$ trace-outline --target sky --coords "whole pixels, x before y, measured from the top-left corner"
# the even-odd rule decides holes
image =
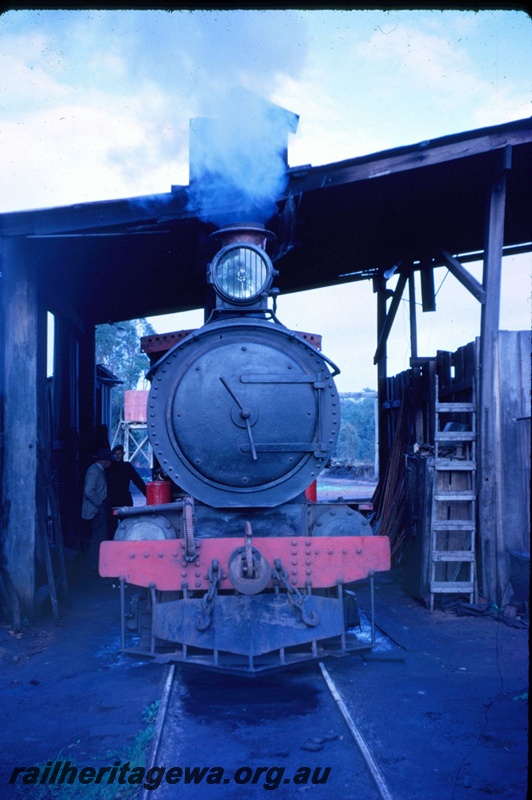
[[[167,192],[173,184],[189,184],[189,120],[216,113],[232,88],[240,86],[300,116],[297,132],[289,136],[288,165],[324,164],[531,116],[532,20],[522,11],[424,11],[306,10],[302,9],[238,10],[229,11],[47,10],[13,10],[0,15],[0,213]],[[342,392],[375,387],[376,301],[369,281],[278,298],[277,315],[290,328],[322,334],[324,352],[342,369],[336,383]],[[436,271],[437,312],[418,314],[418,355],[434,355],[437,349],[453,350],[480,335],[480,306],[444,268]],[[501,329],[529,329],[531,256],[508,258],[503,271]],[[388,345],[388,374],[409,368],[409,326],[407,302],[402,302]],[[158,333],[201,325],[202,311],[149,319]],[[481,265],[467,266],[480,280]]]

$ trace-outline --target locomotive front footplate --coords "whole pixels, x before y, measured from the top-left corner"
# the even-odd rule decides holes
[[[196,540],[195,559],[187,558],[185,540],[103,542],[100,551],[100,576],[119,579],[122,617],[121,649],[128,654],[160,663],[176,663],[199,666],[219,671],[251,675],[288,668],[302,663],[371,648],[374,643],[373,573],[390,569],[389,541],[386,537],[364,536],[335,536],[331,537],[254,537],[252,547],[240,538]],[[353,629],[358,617],[355,595],[349,588],[352,583],[369,577],[371,586],[371,638],[358,639]],[[135,594],[135,615],[126,606],[126,586],[139,587],[141,594]],[[130,647],[129,636],[133,637],[135,647]]]

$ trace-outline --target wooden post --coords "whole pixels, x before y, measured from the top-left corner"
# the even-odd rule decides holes
[[[80,448],[81,454],[86,458],[85,469],[92,463],[92,455],[94,451],[94,437],[96,414],[96,383],[95,352],[95,328],[93,323],[87,323],[85,334],[79,339],[78,348],[77,381],[77,388],[79,395],[76,400],[79,416]],[[80,477],[84,478],[84,470]]]
[[[410,332],[411,344],[411,357],[413,361],[418,358],[417,336],[416,300],[415,279],[415,273],[413,270],[408,277],[409,293]]]
[[[500,310],[500,300],[506,193],[506,174],[511,165],[511,148],[506,148],[496,154],[496,168],[488,199],[483,272],[483,289],[485,293],[485,302],[482,307],[479,376],[479,446],[478,499],[479,533],[481,552],[482,595],[487,599],[501,604],[507,581],[507,558],[504,546],[501,447],[499,367],[498,362],[498,337]]]
[[[58,480],[58,494],[62,525],[66,542],[73,546],[77,543],[79,535],[80,500],[79,493],[79,414],[78,401],[79,359],[77,339],[74,334],[76,328],[59,314],[55,313],[53,400],[53,420],[56,427],[53,432],[53,447],[52,466]]]
[[[374,357],[374,362],[377,366],[378,374],[379,424],[378,430],[379,464],[379,474],[384,474],[393,438],[392,431],[392,414],[383,412],[389,412],[389,408],[385,405],[387,398],[387,340],[393,324],[403,293],[408,277],[405,273],[400,273],[394,293],[387,290],[384,281],[378,279],[374,281],[374,289],[377,293],[378,307],[377,312],[377,347]],[[387,299],[391,295],[392,299],[388,313],[386,307]]]
[[[388,337],[391,331],[396,314],[400,304],[405,286],[408,278],[406,274],[400,273],[395,290],[393,293],[389,311],[386,314],[386,309],[385,302],[382,310],[384,315],[383,319],[378,322],[378,343],[374,359],[374,364],[378,364],[381,359],[381,354],[384,354],[384,359],[386,359],[386,345]],[[386,302],[386,290],[381,289],[378,294],[383,294]],[[379,314],[381,309],[379,304]]]
[[[77,468],[73,483],[75,487],[75,498],[73,503],[74,513],[74,525],[73,538],[79,546],[83,546],[83,532],[81,514],[84,480],[87,469],[93,462],[93,455],[97,446],[95,437],[96,401],[95,376],[95,325],[86,320],[84,334],[76,340],[77,360],[75,371],[76,377],[76,395],[70,399],[78,415],[78,431],[79,435],[77,451]]]
[[[40,489],[38,451],[39,412],[44,399],[46,344],[46,313],[39,305],[37,289],[32,269],[24,253],[23,246],[16,238],[1,240],[2,254],[3,284],[2,300],[5,332],[3,346],[4,394],[3,400],[4,434],[4,459],[2,481],[2,509],[1,526],[4,564],[19,599],[22,613],[31,617],[34,613],[35,567],[37,532],[46,518],[46,509],[42,507],[44,494]]]
[[[387,377],[387,353],[386,340],[384,338],[377,363],[378,415],[378,449],[379,475],[384,475],[389,452],[388,429],[388,422],[390,415],[384,407],[387,397],[386,385]],[[380,342],[386,320],[386,293],[376,287],[377,297],[377,341]]]

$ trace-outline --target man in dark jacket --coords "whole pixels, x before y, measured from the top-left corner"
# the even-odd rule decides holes
[[[133,483],[141,492],[145,497],[146,493],[146,486],[144,481],[130,462],[124,461],[124,449],[122,445],[118,445],[113,448],[112,453],[113,460],[106,474],[108,490],[108,504],[110,509],[125,506],[133,506],[133,501],[130,489],[130,483]]]

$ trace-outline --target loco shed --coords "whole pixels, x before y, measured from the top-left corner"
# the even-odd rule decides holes
[[[478,545],[474,559],[480,595],[500,604],[508,586],[510,552],[529,551],[529,331],[500,331],[501,276],[512,274],[514,260],[530,257],[532,127],[528,118],[317,166],[286,166],[286,188],[279,192],[271,218],[262,220],[277,236],[267,247],[280,274],[276,281],[283,294],[353,282],[373,282],[378,339],[374,359],[377,374],[379,470],[386,493],[381,493],[380,530],[400,542],[404,533],[418,544],[431,536],[424,494],[403,481],[401,455],[433,442],[435,372],[446,402],[471,402],[473,378],[476,382],[477,437],[476,494]],[[95,376],[95,325],[203,307],[205,303],[205,264],[213,257],[212,228],[189,207],[191,184],[157,194],[0,214],[1,281],[0,464],[2,503],[2,578],[7,588],[1,604],[12,623],[38,615],[40,599],[57,591],[59,606],[65,597],[63,578],[44,564],[43,532],[52,526],[51,547],[65,539],[68,547],[76,543],[83,476],[94,451],[94,431],[107,421]],[[421,302],[423,312],[435,310],[435,276],[448,274],[478,302],[480,323],[474,358],[440,351],[435,355],[418,353],[416,326]],[[411,356],[406,374],[390,377],[386,346],[396,332],[395,318],[408,290]],[[414,573],[415,597],[423,596],[429,561],[425,549],[415,562],[407,552],[402,562]],[[423,501],[416,525],[405,528],[405,512]],[[246,424],[236,405],[243,445],[250,445]],[[467,264],[482,261],[482,282],[474,276]],[[53,348],[47,337],[47,315],[53,317]],[[46,376],[46,356],[54,360],[54,377]],[[386,281],[393,270],[398,281],[394,289]],[[110,376],[103,376],[106,392]]]

